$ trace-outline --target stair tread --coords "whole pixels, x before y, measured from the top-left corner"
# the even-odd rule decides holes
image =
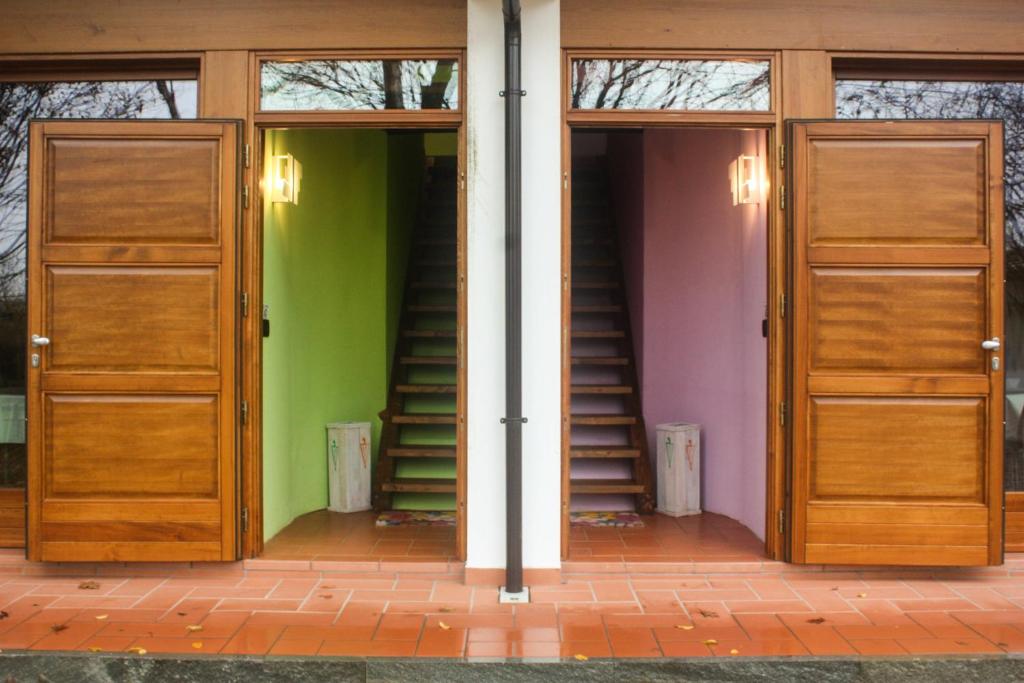
[[[632,425],[638,423],[638,417],[631,415],[607,414],[573,414],[570,418],[570,423],[577,425]]]
[[[643,493],[646,488],[644,484],[635,481],[631,479],[590,479],[586,480],[570,480],[570,491],[573,493]]]
[[[456,330],[403,330],[402,335],[406,337],[415,338],[456,338]]]
[[[590,305],[580,304],[574,304],[572,307],[572,313],[619,313],[623,312],[623,306],[619,304],[594,304]]]
[[[570,457],[575,458],[635,458],[640,457],[642,449],[625,446],[572,446],[570,449]]]
[[[626,333],[622,330],[573,330],[571,334],[572,338],[593,339],[611,339],[624,338]]]
[[[456,451],[455,447],[426,446],[398,446],[385,449],[388,457],[407,457],[430,458],[452,458],[456,457]]]
[[[396,424],[456,424],[456,416],[453,414],[446,414],[416,413],[414,414],[400,414],[391,416],[391,421]]]
[[[456,305],[436,305],[412,304],[407,307],[408,312],[449,312],[453,313],[458,311]]]
[[[456,385],[446,384],[404,384],[402,385],[396,385],[395,389],[398,393],[407,394],[451,394],[456,393]]]
[[[437,289],[452,290],[456,288],[456,282],[446,282],[440,281],[436,282],[430,281],[416,281],[411,284],[412,289]]]
[[[404,356],[400,358],[400,363],[406,365],[453,365],[457,362],[455,356]]]
[[[592,357],[576,356],[572,356],[571,361],[573,365],[611,365],[624,366],[630,364],[629,358],[625,356],[598,356]]]
[[[404,478],[399,478],[391,481],[383,482],[381,487],[384,491],[391,492],[418,492],[441,493],[454,493],[456,490],[456,483],[454,479]]]
[[[633,388],[631,385],[585,384],[577,384],[571,386],[571,393],[576,394],[633,394]]]

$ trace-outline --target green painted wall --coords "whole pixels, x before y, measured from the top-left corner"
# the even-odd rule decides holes
[[[267,155],[290,153],[301,162],[303,174],[298,205],[264,202],[264,302],[270,305],[271,335],[264,340],[264,535],[268,540],[296,516],[327,506],[326,447],[325,424],[336,421],[368,421],[374,425],[373,442],[377,447],[380,429],[378,414],[386,405],[389,367],[396,332],[411,227],[423,171],[423,142],[418,136],[408,136],[393,145],[385,131],[335,130],[290,130],[267,132]]]

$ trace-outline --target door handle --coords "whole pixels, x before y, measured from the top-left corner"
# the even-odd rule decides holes
[[[33,334],[31,337],[31,342],[34,347],[44,347],[50,345],[50,340],[49,338]]]
[[[994,337],[993,339],[987,340],[981,342],[981,346],[984,350],[995,351],[1000,349],[1001,345],[1000,341],[998,337]]]

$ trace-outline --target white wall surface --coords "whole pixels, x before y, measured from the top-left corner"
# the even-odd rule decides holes
[[[559,0],[524,0],[522,16],[523,48],[523,87],[528,93],[523,102],[523,354],[524,414],[529,420],[523,431],[523,545],[525,568],[560,567],[560,352],[560,218],[561,186],[559,91],[560,85]],[[504,427],[498,422],[504,414],[504,291],[504,104],[498,93],[504,86],[504,33],[500,0],[468,0],[467,94],[468,156],[468,510],[467,567],[494,568],[505,565],[505,456]]]

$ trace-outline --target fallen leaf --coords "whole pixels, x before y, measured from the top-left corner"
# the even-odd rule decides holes
[[[819,624],[823,623],[827,620],[826,619],[821,617],[815,617],[817,618],[806,619],[807,623],[815,624]]]
[[[330,585],[326,584],[319,587],[322,589],[327,590],[335,589],[337,587],[334,585]]]
[[[968,643],[964,641],[955,641],[956,644],[962,646],[966,646],[970,643]]]
[[[334,595],[330,594],[322,594],[318,596],[318,597],[322,599],[332,599]]]
[[[95,616],[95,619],[100,620],[104,620],[108,619],[109,614],[101,614]]]
[[[719,615],[715,612],[710,610],[698,609],[698,613],[703,617],[708,618],[718,618]]]
[[[829,588],[832,591],[838,591],[839,589],[839,587],[837,586]]]
[[[50,627],[53,632],[60,632],[69,628],[67,624],[55,624]]]
[[[865,598],[867,597],[867,593],[858,593],[857,596],[859,598]]]
[[[188,613],[186,612],[180,612],[180,611],[176,613],[177,615],[182,617],[187,616]]]
[[[685,624],[680,624],[675,626],[677,629],[686,630],[693,630],[694,626],[693,625]]]
[[[93,646],[88,648],[90,652],[102,652],[102,648]]]
[[[148,651],[139,646],[134,646],[127,649],[128,652],[133,652],[139,655],[145,655]]]
[[[734,648],[730,650],[730,654],[734,655],[738,655],[739,654],[739,650]]]
[[[202,625],[187,625],[186,627],[186,631],[189,632],[196,632],[204,630]]]
[[[579,661],[588,661],[589,657],[587,655],[581,654],[576,654],[575,653],[574,658]]]
[[[1001,642],[997,642],[996,645],[999,647],[1005,648],[1009,647],[1008,643]]]
[[[717,645],[719,642],[715,639],[708,639],[701,642],[706,645]]]
[[[442,621],[438,622],[439,627],[444,630],[449,630],[452,628],[448,624]]]
[[[9,616],[8,612],[1,610],[0,611],[0,620],[8,618]]]
[[[79,584],[78,588],[82,590],[94,590],[100,588],[100,584],[98,582],[91,580],[87,581],[84,581]]]
[[[197,649],[202,649],[203,645],[203,643],[199,641],[197,641],[191,643],[192,648]]]
[[[449,607],[441,607],[438,612],[445,613],[449,613],[454,612],[454,609]]]

